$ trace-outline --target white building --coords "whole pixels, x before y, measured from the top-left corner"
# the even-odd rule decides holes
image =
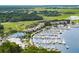
[[[71,16],[67,19],[72,20],[79,20],[79,16]]]
[[[71,16],[68,18],[71,22],[75,20],[79,20],[79,16]]]

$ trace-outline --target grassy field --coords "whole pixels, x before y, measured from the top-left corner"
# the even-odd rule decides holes
[[[1,24],[4,26],[4,31],[5,33],[10,31],[10,30],[23,31],[24,29],[28,29],[25,27],[36,22],[38,21],[21,21],[19,22],[6,22]]]

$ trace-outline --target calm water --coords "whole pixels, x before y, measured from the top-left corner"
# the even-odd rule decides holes
[[[62,36],[63,36],[66,42],[69,46],[69,49],[67,50],[62,49],[63,52],[75,53],[79,53],[79,28],[73,28],[69,30],[68,30],[64,32],[63,32]]]
[[[72,28],[68,30],[65,30],[61,35],[60,33],[60,37],[64,38],[64,39],[66,43],[66,45],[60,44],[55,44],[55,45],[51,43],[52,44],[40,44],[42,43],[47,42],[50,41],[48,42],[52,41],[50,38],[50,40],[46,40],[35,38],[33,38],[33,41],[37,47],[38,46],[40,45],[42,47],[47,48],[45,47],[50,48],[56,48],[63,52],[68,53],[79,53],[79,28]],[[42,33],[46,35],[53,34],[52,31],[48,30],[50,31],[46,31],[45,33]],[[66,46],[69,46],[69,49],[66,49]],[[38,42],[39,42],[39,44],[35,43]],[[35,35],[37,38],[38,34],[37,36]],[[40,33],[39,32],[39,34],[40,34]],[[51,37],[51,36],[50,35],[50,37]]]

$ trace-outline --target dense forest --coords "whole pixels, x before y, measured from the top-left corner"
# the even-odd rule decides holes
[[[29,21],[40,20],[44,20],[42,16],[40,16],[40,15],[51,16],[60,16],[62,14],[60,12],[56,11],[38,11],[40,12],[34,11],[30,11],[23,13],[21,13],[22,11],[19,13],[19,11],[15,12],[7,13],[9,12],[4,13],[0,13],[0,22],[11,22],[24,21]],[[38,15],[38,14],[39,14],[39,15]]]
[[[42,20],[43,18],[42,17],[35,14],[29,14],[17,13],[0,13],[0,21],[3,22],[12,22],[21,21],[25,21],[38,20]]]

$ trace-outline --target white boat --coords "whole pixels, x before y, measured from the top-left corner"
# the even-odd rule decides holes
[[[70,46],[66,45],[66,49],[69,49],[69,47]]]
[[[65,40],[62,40],[62,44],[66,45],[66,44]]]

